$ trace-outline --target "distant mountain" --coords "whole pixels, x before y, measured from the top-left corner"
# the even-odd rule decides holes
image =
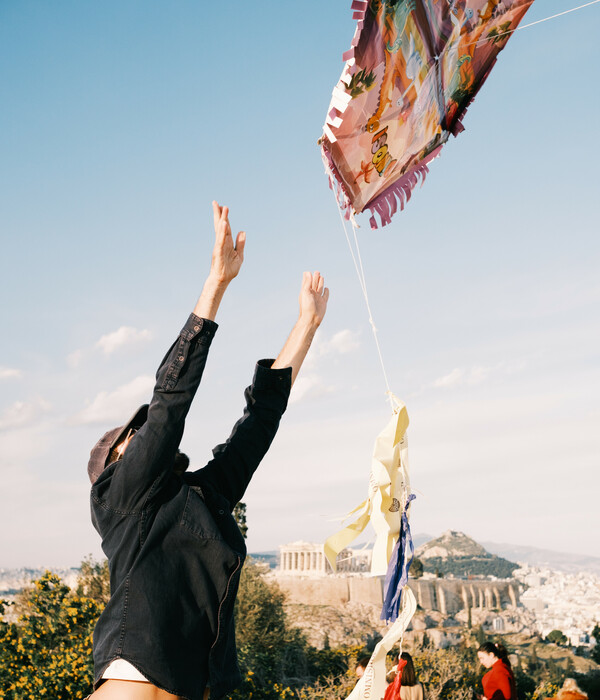
[[[583,571],[600,575],[600,558],[589,556],[535,548],[522,545],[486,542],[484,545],[489,552],[530,566],[549,569],[569,573],[577,573]]]
[[[481,545],[463,533],[458,531],[448,530],[439,537],[429,541],[419,547],[416,551],[416,556],[422,561],[425,572],[438,573],[445,576],[451,574],[458,577],[469,576],[494,576],[498,578],[509,578],[518,565],[501,557],[491,554]]]
[[[439,558],[444,559],[462,557],[483,557],[490,556],[483,546],[479,544],[474,540],[463,533],[458,531],[448,530],[439,537],[429,541],[420,547],[418,556],[424,562],[429,559],[434,558]]]
[[[426,543],[434,539],[434,536],[424,533],[418,533],[412,535],[413,543],[415,549],[420,547]]]

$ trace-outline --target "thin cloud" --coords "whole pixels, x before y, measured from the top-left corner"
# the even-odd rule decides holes
[[[459,385],[463,382],[465,373],[463,369],[455,368],[448,374],[441,377],[437,379],[432,382],[431,386],[435,388],[449,388],[454,387]]]
[[[110,354],[119,349],[126,346],[150,340],[152,336],[149,330],[139,330],[133,327],[127,326],[122,326],[117,330],[101,337],[97,342],[96,347],[100,349],[106,354]]]
[[[335,392],[335,387],[332,385],[327,385],[318,375],[308,375],[303,377],[301,376],[297,379],[290,395],[290,403],[292,404],[308,398],[314,399],[314,398]]]
[[[22,377],[22,371],[16,368],[0,367],[0,380],[18,378]]]
[[[5,410],[0,417],[0,431],[5,431],[13,429],[22,428],[32,424],[44,413],[48,412],[52,405],[43,398],[39,398],[29,402],[19,401],[14,403]]]
[[[74,368],[78,367],[81,363],[85,354],[83,350],[79,349],[74,351],[67,356],[67,362],[70,367]]]
[[[302,372],[296,381],[290,397],[290,403],[296,403],[307,399],[311,399],[336,392],[336,387],[325,380],[317,370],[318,366],[322,364],[322,360],[327,359],[328,362],[334,361],[337,357],[351,353],[357,350],[360,346],[357,334],[349,329],[343,329],[329,338],[325,337],[321,333],[317,334],[304,364]]]
[[[469,368],[455,368],[449,373],[434,380],[429,386],[433,388],[450,389],[466,385],[471,386],[475,386],[483,383],[495,375],[510,375],[523,370],[526,363],[522,360],[520,363],[509,365],[502,361],[493,367],[476,366]]]
[[[128,326],[123,326],[115,331],[104,335],[96,342],[92,348],[82,349],[76,349],[67,356],[67,362],[68,366],[74,369],[80,366],[84,359],[89,355],[95,351],[100,351],[106,356],[112,355],[115,351],[151,340],[152,336],[151,332],[145,328],[141,330]]]
[[[348,329],[344,329],[336,333],[328,340],[321,341],[317,346],[317,350],[321,356],[348,354],[358,349],[360,344],[355,333]]]
[[[139,405],[149,400],[154,383],[154,378],[149,375],[142,375],[112,392],[102,391],[80,412],[74,417],[74,422],[80,424],[99,424],[112,423],[117,424],[124,421]]]

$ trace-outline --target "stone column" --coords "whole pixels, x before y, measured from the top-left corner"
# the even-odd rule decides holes
[[[440,612],[445,615],[447,614],[446,599],[445,592],[440,584],[437,588],[437,593],[439,605]]]

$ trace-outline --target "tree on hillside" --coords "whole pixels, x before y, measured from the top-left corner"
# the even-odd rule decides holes
[[[595,662],[600,664],[600,625],[596,624],[592,631],[591,636],[596,640],[596,644],[593,648],[591,652],[591,657]]]
[[[264,575],[265,566],[248,559],[242,571],[235,609],[236,637],[240,667],[254,676],[254,682],[264,686],[289,675],[300,676],[307,674],[306,641],[299,629],[288,627],[284,606],[285,595],[276,583],[265,580]]]
[[[546,638],[548,642],[554,643],[558,645],[563,645],[563,646],[568,644],[568,639],[564,633],[558,629],[554,629],[548,634]]]
[[[418,557],[414,557],[411,564],[410,569],[410,574],[413,578],[418,579],[423,576],[424,569],[422,561]]]
[[[102,609],[107,604],[110,598],[110,576],[108,564],[107,558],[101,562],[97,562],[90,556],[82,561],[77,583],[77,594],[95,600]]]

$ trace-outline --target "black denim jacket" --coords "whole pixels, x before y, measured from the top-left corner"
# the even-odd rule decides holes
[[[291,389],[291,369],[270,370],[271,361],[259,361],[252,385],[245,391],[246,409],[226,442],[213,449],[213,458],[203,469],[178,477],[172,473],[173,460],[183,434],[185,418],[198,387],[217,325],[192,314],[160,365],[146,424],[132,438],[122,459],[106,468],[91,489],[92,522],[102,538],[102,547],[110,563],[111,599],[97,622],[94,634],[95,687],[114,658],[126,659],[158,687],[190,700],[201,700],[206,684],[211,686],[211,699],[223,697],[241,682],[235,647],[233,612],[241,568],[246,554],[245,542],[231,514],[274,438]]]

